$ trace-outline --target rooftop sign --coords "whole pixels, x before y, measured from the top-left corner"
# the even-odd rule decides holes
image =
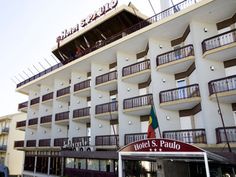
[[[182,142],[169,139],[146,139],[144,140],[138,141],[130,144],[126,146],[119,151],[123,152],[203,152],[203,150],[197,147]]]
[[[81,20],[80,24],[77,24],[76,26],[69,29],[68,30],[66,29],[63,31],[62,31],[61,35],[57,37],[57,42],[59,42],[72,34],[78,31],[80,27],[84,27],[98,18],[105,14],[109,11],[113,9],[117,6],[118,2],[118,0],[111,0],[111,2],[109,3],[107,3],[101,7],[96,11],[93,13],[92,13],[85,18]]]

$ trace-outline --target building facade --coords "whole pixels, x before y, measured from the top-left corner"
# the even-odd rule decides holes
[[[24,113],[15,113],[17,114],[13,114],[0,117],[0,131],[1,129],[0,138],[0,144],[1,164],[7,166],[9,170],[9,174],[12,175],[21,175],[23,170],[24,154],[24,152],[17,151],[14,147],[14,142],[18,140],[24,139],[25,133],[16,129],[16,123],[17,121],[26,120],[26,114]]]
[[[193,144],[204,149],[215,152],[227,151],[226,140],[228,139],[231,150],[235,152],[236,142],[236,30],[236,0],[185,0],[171,7],[166,1],[161,1],[162,11],[154,16],[148,18],[141,14],[132,4],[117,7],[87,26],[82,30],[76,30],[58,38],[58,43],[52,52],[62,62],[18,84],[16,90],[29,96],[29,100],[19,105],[19,110],[27,111],[27,120],[18,122],[17,127],[25,130],[26,137],[15,147],[25,151],[24,176],[58,176],[63,175],[76,176],[100,176],[117,176],[117,150],[125,145],[135,141],[146,138],[150,109],[154,105],[157,115],[162,137]],[[141,164],[149,163],[149,169],[145,171],[150,176],[155,175],[156,166],[152,162],[141,162]],[[190,164],[191,176],[197,173],[194,164]],[[126,162],[130,169],[138,164]],[[224,130],[220,114],[221,112],[226,129]],[[125,173],[133,176],[130,170]],[[157,130],[157,136],[161,137]],[[220,174],[225,173],[222,169]]]

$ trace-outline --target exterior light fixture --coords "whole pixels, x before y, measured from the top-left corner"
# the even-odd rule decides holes
[[[166,120],[170,120],[170,117],[168,116],[166,116]]]
[[[128,121],[128,124],[131,125],[132,125],[132,121]]]
[[[99,124],[98,127],[101,128],[102,128],[102,124]]]
[[[160,44],[159,47],[161,49],[164,47]]]
[[[61,128],[58,128],[57,131],[60,132],[61,132]]]
[[[129,61],[129,58],[126,58],[125,61]]]
[[[132,90],[129,88],[127,88],[127,91],[130,92]]]
[[[208,29],[206,28],[204,28],[204,32],[208,32]]]
[[[215,70],[214,66],[210,66],[210,70],[213,71]]]
[[[162,78],[162,82],[165,83],[166,81],[166,79],[164,78]]]

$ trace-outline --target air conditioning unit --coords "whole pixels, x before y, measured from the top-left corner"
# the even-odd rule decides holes
[[[80,147],[76,147],[76,150],[82,152],[82,151],[86,151],[86,147],[82,146],[78,146]]]
[[[85,149],[86,147],[86,151],[95,151],[97,149],[93,146],[86,146]]]

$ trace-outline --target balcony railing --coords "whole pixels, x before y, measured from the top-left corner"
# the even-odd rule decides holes
[[[236,142],[236,126],[232,126],[234,127],[225,127],[225,129],[228,141],[231,142]],[[226,138],[225,134],[224,129],[223,127],[218,127],[220,128],[216,128],[216,135],[217,143],[226,143],[227,141],[226,142]]]
[[[157,56],[156,60],[157,66],[158,66],[168,63],[178,60],[191,56],[194,56],[194,50],[193,45],[189,45],[170,51]]]
[[[96,77],[96,85],[100,84],[114,80],[118,79],[117,78],[117,71],[113,71],[108,73],[107,73]]]
[[[40,122],[41,124],[45,123],[49,123],[52,122],[52,115],[46,115],[48,116],[44,116],[40,118]]]
[[[163,103],[173,101],[185,99],[190,98],[199,97],[200,95],[199,87],[198,84],[194,84],[192,85],[186,86],[173,89],[162,91],[159,93],[160,97],[160,103]]]
[[[197,3],[197,2],[201,0],[185,0],[181,2],[155,15],[132,26],[102,41],[99,45],[95,45],[91,47],[72,57],[71,61],[79,57],[81,57],[100,48],[113,42],[123,37],[139,30],[155,22],[159,21],[180,11],[187,8],[192,5]],[[18,84],[17,83],[17,88],[38,78],[64,65],[60,63],[53,66],[46,70],[41,72],[38,74]]]
[[[28,124],[28,126],[35,125],[39,124],[38,123],[38,118],[32,118],[34,119],[29,119]]]
[[[72,143],[77,143],[77,145],[82,146],[90,146],[91,139],[90,136],[87,136],[83,137],[73,137],[72,139]]]
[[[18,109],[27,108],[28,106],[28,101],[21,103],[18,105]]]
[[[63,145],[68,143],[68,138],[57,138],[55,139],[54,140],[54,146],[63,146]]]
[[[148,95],[144,95],[131,98],[125,99],[123,102],[123,109],[128,109],[132,108],[145,106],[152,105],[153,103],[153,98],[152,94],[146,94]]]
[[[14,148],[24,147],[24,140],[19,140],[21,141],[15,141],[14,144]]]
[[[38,97],[36,98],[35,98],[30,101],[30,105],[34,105],[39,103],[40,98]]]
[[[119,145],[119,135],[106,135],[102,136],[96,136],[95,139],[95,145],[98,146],[106,146]]]
[[[16,128],[25,127],[26,125],[26,120],[22,120],[24,121],[20,121],[16,123]]]
[[[57,97],[59,97],[70,93],[70,86],[68,86],[68,87],[61,89],[57,91]]]
[[[65,111],[67,112],[57,113],[55,116],[55,121],[66,120],[70,119],[69,118],[69,111]]]
[[[45,101],[53,99],[53,92],[46,94],[42,96],[42,101]]]
[[[2,133],[9,133],[9,127],[5,127],[3,128],[2,129]]]
[[[129,144],[136,141],[142,140],[147,138],[147,133],[137,133],[133,134],[125,134],[125,145]]]
[[[231,76],[219,79],[214,80],[209,82],[208,84],[209,88],[209,91],[210,95],[217,93],[230,91],[232,90],[236,90],[236,75],[233,75]]]
[[[125,67],[122,70],[122,76],[126,76],[136,73],[149,69],[150,69],[150,61],[148,58],[147,60],[141,61]]]
[[[36,147],[36,140],[27,140],[26,145],[26,147]]]
[[[204,54],[207,51],[221,47],[232,43],[236,42],[236,29],[232,29],[234,30],[231,30],[227,32],[222,33],[204,40],[202,43],[202,48]]]
[[[98,105],[96,105],[95,112],[97,114],[107,113],[112,112],[118,111],[118,103],[117,101],[113,101],[113,102],[106,103]]]
[[[181,141],[187,143],[206,143],[206,138],[205,129],[190,129],[188,130],[184,130],[168,131],[163,131],[163,137],[166,138]]]
[[[83,108],[77,109],[73,111],[73,118],[82,117],[89,116],[90,114],[90,107],[87,107]]]
[[[6,151],[7,149],[7,145],[0,145],[0,151]]]
[[[50,145],[51,139],[40,139],[39,142],[38,146],[41,147],[50,147]]]
[[[91,86],[90,82],[91,84],[91,79],[89,79],[84,81],[83,81],[74,85],[74,92],[77,91],[87,88],[89,88]]]

